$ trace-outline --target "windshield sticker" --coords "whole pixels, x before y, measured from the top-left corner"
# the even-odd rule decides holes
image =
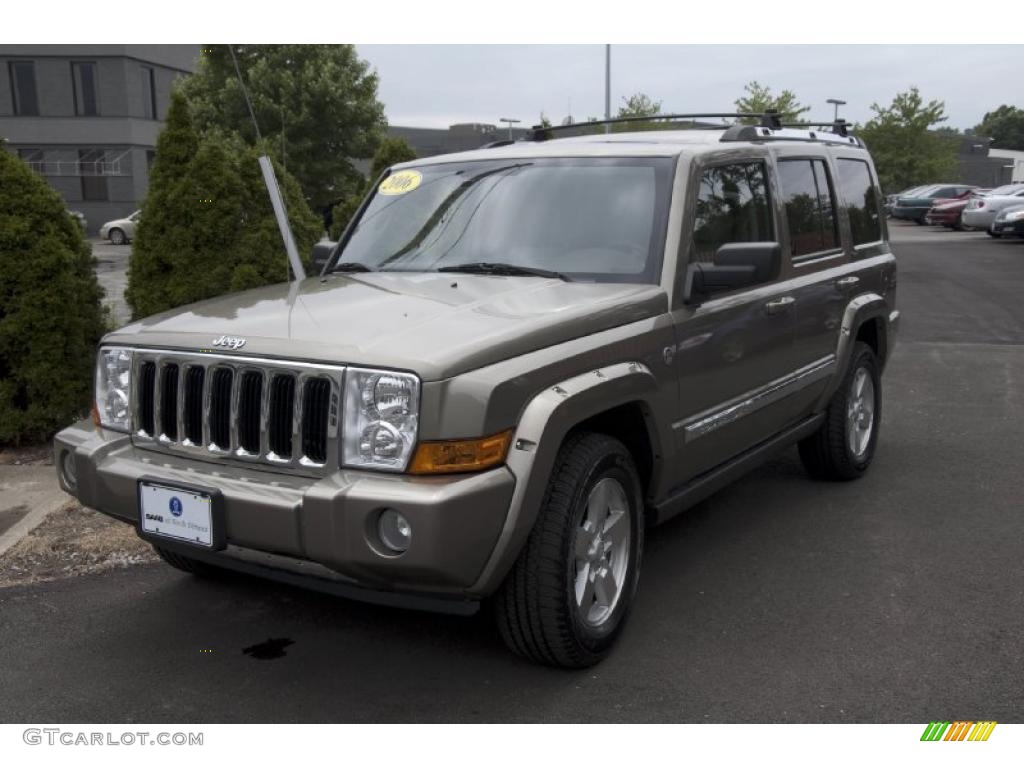
[[[422,175],[419,171],[411,170],[397,171],[382,181],[378,188],[379,193],[383,195],[398,195],[405,194],[414,190],[419,186],[422,180]]]

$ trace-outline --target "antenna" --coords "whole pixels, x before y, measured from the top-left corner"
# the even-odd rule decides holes
[[[289,222],[285,205],[271,160],[267,155],[261,155],[258,160],[271,202],[289,261],[296,280],[301,281],[307,277],[297,250],[293,234]],[[229,44],[228,49],[232,59],[238,80],[250,114],[258,141],[262,140],[250,97],[242,76],[233,47]]]

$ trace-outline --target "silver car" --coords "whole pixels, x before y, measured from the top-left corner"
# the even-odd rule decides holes
[[[1005,208],[1024,204],[1024,184],[1018,183],[996,188],[986,195],[972,199],[968,204],[962,215],[962,223],[968,227],[986,230],[989,234],[993,234],[991,227],[998,213]]]
[[[126,218],[114,220],[106,223],[99,230],[100,237],[104,239],[109,239],[112,244],[117,245],[121,245],[129,242],[134,238],[135,232],[140,216],[140,211],[136,211]]]

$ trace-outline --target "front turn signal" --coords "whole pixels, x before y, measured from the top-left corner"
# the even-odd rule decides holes
[[[473,472],[491,468],[504,462],[512,437],[512,429],[484,438],[469,440],[441,441],[427,441],[419,444],[408,471],[413,474],[435,474]]]

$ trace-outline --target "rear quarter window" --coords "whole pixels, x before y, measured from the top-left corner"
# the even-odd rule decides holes
[[[881,241],[881,224],[878,192],[872,178],[867,161],[845,158],[840,158],[836,160],[837,180],[850,223],[852,237],[854,245],[859,245]]]

